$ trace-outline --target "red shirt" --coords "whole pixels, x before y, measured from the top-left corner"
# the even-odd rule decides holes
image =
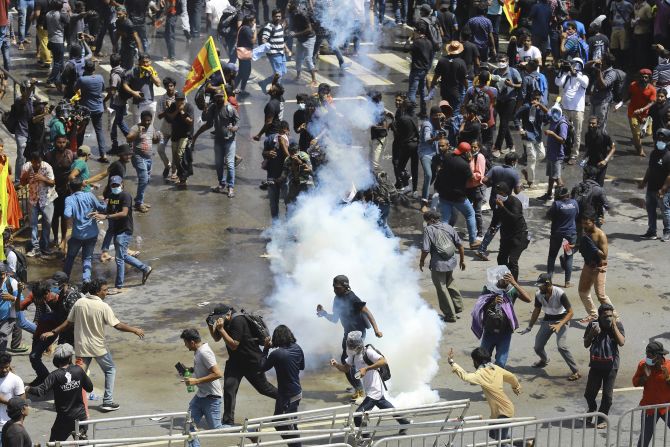
[[[0,0],[0,26],[7,26],[9,23],[8,10],[10,6],[10,0]]]
[[[670,380],[666,380],[665,375],[660,367],[651,367],[649,376],[644,386],[642,398],[639,404],[641,406],[650,405],[665,404],[670,403]],[[632,381],[634,386],[641,386],[640,379],[645,373],[645,360],[639,362],[635,375]],[[664,358],[663,366],[670,372],[670,360]],[[666,413],[666,409],[658,409],[658,414],[662,415]],[[653,414],[653,410],[648,410],[647,414]]]
[[[627,112],[629,118],[634,116],[634,111],[643,107],[656,100],[656,88],[651,84],[647,84],[646,88],[642,88],[638,81],[633,81],[629,87],[629,92],[630,100]],[[648,110],[638,117],[643,118],[647,116]]]

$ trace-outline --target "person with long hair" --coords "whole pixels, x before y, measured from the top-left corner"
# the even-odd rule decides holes
[[[253,49],[256,38],[256,21],[254,15],[248,15],[243,18],[241,27],[238,31],[237,42],[239,65],[239,74],[236,80],[236,89],[239,89],[239,95],[246,95],[246,86],[251,73],[251,50]],[[246,55],[241,53],[248,53]]]

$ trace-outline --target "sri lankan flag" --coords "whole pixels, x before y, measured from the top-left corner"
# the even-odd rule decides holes
[[[188,74],[183,88],[183,92],[185,95],[198,87],[205,82],[205,80],[215,72],[221,70],[220,60],[218,56],[213,38],[210,36],[207,40],[202,48],[197,55]]]
[[[505,15],[510,25],[510,30],[511,30],[517,27],[520,14],[520,11],[515,12],[515,0],[504,0],[503,10]]]

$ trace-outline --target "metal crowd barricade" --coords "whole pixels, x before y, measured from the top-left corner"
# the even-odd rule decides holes
[[[670,412],[670,402],[665,404],[642,406],[631,409],[623,413],[620,417],[617,425],[616,442],[615,446],[632,446],[637,445],[637,439],[642,438],[644,433],[647,433],[647,443],[642,442],[642,447],[646,447],[650,445],[654,447],[670,446],[670,429],[668,426],[670,419],[668,412]],[[646,412],[651,412],[648,418],[642,415]],[[662,419],[662,425],[657,423],[659,418]],[[665,414],[665,421],[660,417]],[[653,422],[653,426],[649,425]]]
[[[162,427],[166,428],[169,436],[175,435],[175,429],[178,433],[182,432],[189,418],[189,412],[172,412],[155,414],[117,417],[113,418],[92,419],[84,421],[76,421],[75,426],[75,433],[77,437],[80,432],[80,428],[86,427],[88,439],[95,439],[98,433],[113,430],[120,430],[127,434],[127,430],[134,429],[152,427]],[[184,423],[180,424],[176,423],[178,419],[183,419]],[[169,441],[167,446],[171,446],[171,441]]]
[[[608,446],[610,430],[597,430],[594,425],[586,425],[593,417],[600,417],[607,421],[607,416],[601,413],[587,413],[556,418],[550,418],[526,421],[517,421],[509,422],[501,419],[482,421],[483,425],[474,427],[464,427],[453,429],[447,429],[440,432],[388,437],[374,442],[371,447],[387,447],[398,446],[408,447],[443,446],[456,447],[505,446],[510,444],[527,446],[556,447],[595,447]],[[509,432],[504,437],[499,434],[506,428]],[[495,434],[495,439],[489,436],[490,431]]]

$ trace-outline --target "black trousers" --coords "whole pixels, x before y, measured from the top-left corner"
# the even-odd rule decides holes
[[[602,370],[602,369],[590,368],[586,385],[584,396],[587,402],[589,412],[596,412],[597,406],[596,397],[602,385],[602,398],[598,411],[605,414],[608,414],[612,404],[614,382],[618,373],[617,369]]]
[[[57,414],[56,418],[53,425],[51,429],[50,437],[49,442],[61,441],[66,441],[74,433],[76,420],[62,414]],[[79,419],[80,421],[87,420],[85,416]]]
[[[392,147],[393,153],[394,167],[396,183],[403,187],[408,186],[402,182],[402,173],[405,169],[408,162],[411,160],[410,170],[412,178],[412,191],[416,191],[418,183],[418,170],[419,160],[417,148],[417,144],[410,144],[400,147],[394,143]]]
[[[521,240],[516,239],[509,240],[501,236],[501,240],[500,244],[499,253],[497,257],[497,261],[498,265],[506,265],[509,269],[515,279],[518,279],[519,269],[518,261],[522,253],[527,247],[529,243],[527,237],[527,233],[524,233]]]
[[[300,398],[292,402],[291,403],[290,398],[280,397],[276,401],[274,415],[292,414],[297,412],[300,404]],[[290,422],[290,418],[288,418],[287,425],[275,427],[277,431],[299,430],[297,424]],[[282,439],[292,439],[299,438],[299,435],[282,435]],[[291,443],[287,443],[288,447],[302,447],[302,443],[298,442]]]
[[[495,106],[496,111],[499,117],[499,128],[496,139],[493,147],[498,150],[502,148],[503,138],[507,148],[511,148],[513,145],[513,141],[509,126],[510,125],[510,121],[514,119],[514,110],[516,106],[516,99],[510,100],[498,101]]]
[[[224,410],[222,418],[222,424],[233,425],[236,397],[242,378],[246,378],[256,391],[263,395],[276,400],[278,397],[278,391],[276,387],[267,381],[265,373],[260,371],[258,365],[233,363],[229,359],[226,363],[224,371],[224,384],[223,388],[224,400]]]

